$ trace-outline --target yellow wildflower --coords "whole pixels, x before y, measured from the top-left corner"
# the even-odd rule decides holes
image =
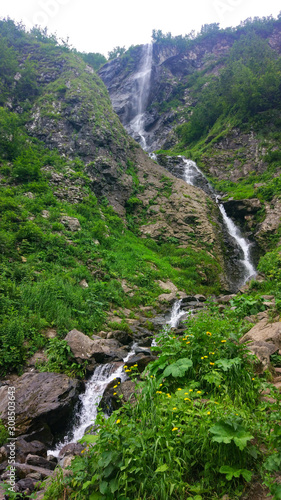
[[[179,428],[175,427],[171,430],[174,431],[179,430],[177,429]]]
[[[222,343],[225,343],[227,341],[225,340],[221,340]]]
[[[121,421],[119,418],[116,422],[116,424],[119,424]]]
[[[211,412],[209,411],[208,410],[207,415],[210,415]]]
[[[191,401],[189,398],[184,398],[185,402],[186,400]]]
[[[201,394],[202,391],[197,391],[197,394]]]
[[[176,406],[175,408],[174,406],[173,410],[177,410]]]
[[[210,362],[210,365],[214,365],[215,363],[214,362]]]

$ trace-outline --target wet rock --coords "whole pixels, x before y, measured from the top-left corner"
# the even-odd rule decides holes
[[[27,477],[24,479],[19,480],[16,484],[17,490],[19,492],[24,492],[27,494],[33,492],[35,485],[34,487],[34,482],[31,477]]]
[[[119,344],[126,345],[132,341],[133,337],[133,333],[130,333],[126,331],[120,330],[115,330],[113,331],[108,333],[107,338],[108,339],[114,339],[121,343]]]
[[[100,402],[99,406],[105,413],[110,414],[119,408],[125,403],[129,401],[132,405],[136,401],[133,395],[136,389],[136,385],[134,381],[128,380],[118,385],[119,386],[115,388],[112,387],[112,383],[109,384],[105,390],[102,398]]]
[[[19,435],[38,432],[39,436],[41,431],[46,429],[45,424],[47,424],[53,433],[64,427],[67,419],[70,415],[73,408],[78,399],[80,393],[84,386],[82,382],[57,373],[26,373],[13,382],[17,399],[16,424],[16,434]],[[4,424],[7,424],[8,414],[8,401],[10,385],[0,387],[0,415]]]
[[[63,446],[59,453],[59,458],[63,458],[63,457],[71,455],[73,456],[80,455],[82,451],[83,449],[84,451],[85,446],[79,443],[70,443],[64,446]]]
[[[39,441],[34,441],[28,442],[24,439],[22,437],[18,437],[15,444],[16,446],[16,458],[17,462],[24,463],[25,463],[26,457],[30,454],[37,455],[46,458],[47,456],[47,446],[41,442]]]
[[[54,470],[56,466],[56,463],[48,460],[40,456],[29,454],[26,459],[26,464],[50,470]]]
[[[143,372],[147,365],[151,362],[157,359],[155,356],[151,355],[146,355],[142,353],[132,356],[126,363],[126,364],[129,368],[136,364],[139,372]]]

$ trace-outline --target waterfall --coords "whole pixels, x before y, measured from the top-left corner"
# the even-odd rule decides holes
[[[219,209],[222,215],[225,224],[227,228],[229,233],[235,240],[238,245],[242,251],[243,255],[243,259],[240,260],[245,269],[245,272],[243,278],[243,284],[247,282],[250,277],[256,275],[256,271],[254,266],[251,260],[250,252],[250,248],[251,244],[242,236],[238,228],[234,223],[227,215],[224,206],[218,202]]]
[[[136,345],[133,345],[131,350],[118,368],[114,370],[114,365],[109,363],[102,365],[98,365],[93,374],[86,383],[86,388],[84,393],[79,396],[81,408],[76,418],[77,423],[76,423],[71,431],[65,436],[63,440],[56,445],[55,449],[49,451],[48,453],[58,457],[59,452],[64,445],[71,443],[76,442],[84,436],[86,430],[89,426],[94,425],[98,410],[98,407],[104,392],[108,384],[114,380],[119,378],[122,382],[126,380],[127,376],[124,372],[123,367],[130,357],[134,355]]]
[[[181,317],[188,314],[187,313],[187,312],[183,310],[181,310],[181,304],[182,300],[178,300],[174,302],[171,312],[171,316],[169,321],[166,324],[172,328],[178,327],[177,326]]]
[[[151,72],[152,68],[153,44],[148,44],[143,46],[140,70],[134,77],[135,83],[135,93],[133,101],[133,111],[131,119],[126,128],[129,134],[135,139],[139,141],[143,149],[146,151],[148,150],[147,139],[147,133],[145,130],[145,112],[148,102],[150,87]]]
[[[225,209],[222,203],[219,203],[218,198],[215,194],[213,189],[204,175],[197,166],[195,162],[179,155],[184,164],[184,175],[183,177],[186,182],[194,186],[201,187],[206,193],[216,200],[225,226],[229,235],[235,240],[237,246],[240,250],[242,252],[243,258],[239,259],[239,264],[242,276],[238,285],[238,287],[246,283],[249,278],[256,275],[256,271],[251,258],[251,251],[250,253],[251,243],[243,237],[239,229],[226,213]]]

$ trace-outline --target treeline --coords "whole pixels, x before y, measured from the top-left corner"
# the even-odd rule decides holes
[[[281,24],[281,10],[276,20],[271,16],[260,18],[259,17],[249,18],[242,22],[236,27],[228,27],[224,29],[220,28],[219,23],[204,24],[201,28],[200,32],[196,33],[194,29],[189,34],[173,36],[170,31],[166,34],[159,30],[154,29],[152,32],[152,42],[163,45],[172,45],[176,47],[181,51],[185,51],[192,48],[193,45],[201,42],[207,39],[210,40],[220,35],[228,35],[234,40],[236,40],[250,31],[254,32],[261,37],[265,38],[271,34],[274,28],[275,28]]]

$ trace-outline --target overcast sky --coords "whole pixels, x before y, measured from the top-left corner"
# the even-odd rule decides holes
[[[99,52],[105,55],[116,46],[126,46],[147,43],[151,40],[152,29],[160,29],[165,33],[170,32],[174,35],[187,34],[192,30],[199,31],[202,25],[217,22],[221,27],[236,26],[243,20],[256,16],[260,17],[272,15],[276,18],[281,9],[280,0],[141,0],[137,2],[133,0],[0,0],[0,16],[20,20],[29,28],[36,24],[48,28],[49,33],[56,33],[59,38],[65,39],[69,37],[70,44],[80,51],[91,52]]]

